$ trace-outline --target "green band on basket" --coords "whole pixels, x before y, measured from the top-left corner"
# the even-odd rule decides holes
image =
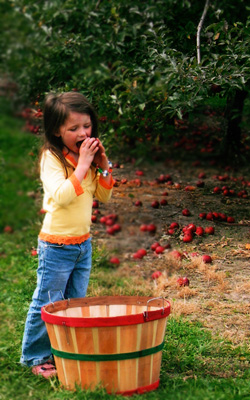
[[[147,349],[134,352],[115,354],[82,354],[65,352],[51,348],[52,354],[58,357],[68,359],[82,361],[117,361],[122,360],[133,359],[142,357],[154,354],[162,350],[164,346],[164,342],[163,341],[160,345]]]

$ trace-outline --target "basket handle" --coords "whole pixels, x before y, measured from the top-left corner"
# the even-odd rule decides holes
[[[158,297],[150,299],[147,302],[147,309],[144,313],[145,320],[146,319],[148,319],[148,311],[149,303],[152,301],[158,300],[162,300],[162,314],[164,314],[164,302],[165,300],[168,304],[167,300],[162,297]]]
[[[65,300],[63,293],[61,289],[55,289],[53,290],[49,290],[48,293],[49,301],[54,307],[54,302],[52,302],[51,297],[51,292],[60,292],[62,299],[63,300]]]

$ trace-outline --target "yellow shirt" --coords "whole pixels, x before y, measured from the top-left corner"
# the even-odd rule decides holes
[[[41,158],[40,169],[40,175],[43,185],[44,193],[43,208],[46,212],[42,227],[39,236],[40,239],[53,243],[64,244],[76,244],[88,239],[90,230],[92,210],[93,196],[102,202],[107,202],[111,197],[114,180],[112,179],[110,187],[100,174],[92,167],[88,171],[83,181],[79,182],[74,173],[76,165],[75,161],[68,156],[65,156],[70,166],[68,169],[68,178],[66,179],[64,169],[60,161],[48,150],[43,153]]]

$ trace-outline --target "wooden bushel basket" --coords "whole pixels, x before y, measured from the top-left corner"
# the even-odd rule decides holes
[[[91,298],[81,298],[59,301],[49,304],[42,308],[42,319],[45,321],[56,365],[59,380],[66,389],[74,390],[77,385],[84,389],[93,389],[98,385],[104,386],[108,393],[114,393],[128,395],[150,391],[156,389],[159,385],[159,379],[167,316],[170,312],[170,304],[163,298],[128,296],[107,296]]]

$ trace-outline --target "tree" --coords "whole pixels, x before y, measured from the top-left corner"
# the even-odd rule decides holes
[[[8,69],[19,86],[19,94],[24,100],[42,98],[45,92],[52,90],[67,90],[75,88],[81,91],[93,101],[101,115],[114,122],[106,128],[107,140],[110,144],[114,142],[114,134],[124,136],[127,141],[136,140],[143,141],[146,133],[158,140],[159,135],[166,138],[168,133],[165,127],[174,116],[181,118],[187,113],[202,105],[207,98],[218,94],[228,100],[228,120],[236,123],[239,119],[240,109],[234,112],[233,100],[241,91],[249,93],[250,63],[249,49],[250,27],[249,9],[244,0],[233,0],[229,3],[225,0],[211,2],[201,33],[201,62],[197,64],[196,53],[196,37],[197,27],[205,5],[200,2],[193,3],[187,0],[149,0],[145,2],[128,0],[124,3],[117,0],[106,0],[95,2],[84,0],[59,0],[40,2],[33,0],[12,0],[3,6],[2,20],[7,19],[10,25],[0,42],[2,53],[2,69]],[[239,130],[236,139],[229,122],[230,141],[237,145],[239,141]],[[8,40],[8,48],[4,47],[3,40]],[[226,152],[230,150],[227,143]]]

